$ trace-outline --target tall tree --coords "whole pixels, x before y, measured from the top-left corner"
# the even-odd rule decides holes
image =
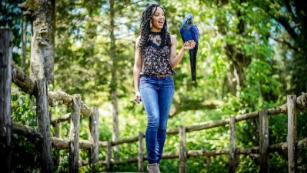
[[[51,83],[53,79],[53,68],[54,46],[54,20],[55,4],[55,0],[27,0],[23,5],[27,10],[32,12],[33,19],[33,34],[31,44],[31,72],[30,76],[35,86],[36,106],[36,111],[38,119],[39,125],[39,130],[43,138],[42,145],[42,151],[41,155],[42,159],[42,172],[52,172],[53,168],[53,163],[51,155],[50,123],[50,119],[48,107],[48,83]]]
[[[114,33],[115,31],[115,26],[114,21],[115,15],[114,0],[109,0],[110,9],[109,14],[110,12],[110,19],[109,17],[110,23],[110,48],[109,53],[110,51],[110,57],[112,61],[111,74],[110,92],[111,92],[112,111],[113,123],[113,133],[112,140],[116,142],[119,140],[119,122],[118,118],[119,114],[118,101],[117,87],[118,83],[117,78],[117,66],[118,60],[116,50],[117,52],[116,45],[116,41]],[[118,152],[118,147],[116,147],[114,152]]]

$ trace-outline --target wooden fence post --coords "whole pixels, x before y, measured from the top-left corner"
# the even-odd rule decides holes
[[[185,173],[186,171],[186,162],[187,158],[186,143],[186,130],[184,126],[180,126],[179,129],[179,135],[180,145],[179,160],[180,164],[179,169],[179,173]]]
[[[0,147],[0,153],[1,157],[0,159],[1,165],[4,164],[3,169],[4,172],[11,172],[11,145],[12,131],[11,108],[11,84],[12,78],[11,73],[12,49],[10,45],[11,39],[12,34],[9,29],[0,29],[0,140],[4,143]]]
[[[259,131],[260,145],[260,172],[263,173],[268,173],[269,171],[268,156],[269,138],[269,134],[268,123],[269,125],[268,119],[268,115],[267,110],[264,110],[259,112],[259,125],[260,123]]]
[[[229,173],[233,173],[235,172],[236,164],[237,164],[236,157],[236,147],[235,136],[236,138],[235,131],[235,117],[231,117],[230,120],[229,124],[230,126],[230,148],[229,152],[230,150],[229,157]]]
[[[139,143],[138,148],[138,171],[143,172],[144,170],[144,151],[143,136],[144,136],[142,132],[139,132],[138,139]]]
[[[90,162],[92,169],[92,171],[95,171],[94,166],[94,164],[98,162],[99,160],[99,125],[99,113],[97,108],[94,108],[93,110],[93,114],[91,115],[89,119],[90,119],[90,125],[91,141],[93,145],[93,146],[90,150]]]
[[[70,130],[69,155],[69,162],[70,172],[72,173],[79,172],[79,139],[80,121],[80,112],[81,100],[80,95],[74,95],[73,97],[72,106],[73,112],[71,116],[71,126]]]
[[[55,168],[59,166],[60,164],[60,150],[56,150],[55,152],[54,165]],[[58,138],[60,137],[60,123],[55,123],[54,126],[54,136]]]
[[[296,171],[296,147],[297,141],[296,122],[296,96],[294,95],[288,95],[287,97],[287,101],[288,119],[288,134],[287,138],[288,148],[288,173],[295,173]]]
[[[106,151],[106,171],[110,171],[111,169],[111,162],[112,150],[111,141],[109,141],[107,142]]]

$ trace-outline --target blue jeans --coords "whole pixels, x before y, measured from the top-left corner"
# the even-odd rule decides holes
[[[141,99],[144,105],[147,116],[147,127],[145,136],[146,142],[147,157],[148,163],[159,163],[162,157],[163,147],[165,142],[166,136],[167,122],[169,115],[171,105],[173,100],[174,90],[174,82],[172,76],[168,76],[164,78],[160,78],[144,76],[140,76],[140,91]]]

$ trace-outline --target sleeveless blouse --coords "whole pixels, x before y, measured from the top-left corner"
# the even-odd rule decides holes
[[[167,45],[163,46],[157,45],[152,39],[152,37],[156,35],[160,35],[160,37],[162,36],[158,33],[150,33],[149,38],[148,44],[144,49],[142,55],[142,69],[140,73],[142,75],[171,75],[175,74],[175,71],[171,68],[170,61],[170,46]]]

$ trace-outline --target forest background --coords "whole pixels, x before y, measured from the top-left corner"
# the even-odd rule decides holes
[[[48,89],[52,91],[62,90],[70,94],[79,93],[86,104],[92,107],[98,107],[100,115],[100,141],[120,139],[138,135],[139,131],[146,132],[146,117],[143,105],[134,104],[133,71],[135,41],[140,32],[140,23],[142,11],[151,3],[159,3],[165,10],[169,32],[177,37],[178,43],[177,51],[181,48],[182,43],[179,30],[186,14],[192,14],[200,32],[200,37],[197,61],[197,86],[192,86],[188,54],[185,55],[174,76],[176,90],[167,129],[177,128],[181,125],[187,126],[227,118],[235,115],[278,106],[286,102],[286,96],[290,94],[299,95],[307,90],[307,20],[306,13],[307,5],[301,0],[200,0],[196,1],[182,0],[170,1],[106,0],[57,0],[55,8],[55,33],[54,79]],[[1,2],[0,26],[12,28],[14,35],[13,60],[26,74],[30,74],[30,57],[32,30],[32,18],[24,14],[18,5],[23,0],[9,1],[5,0]],[[222,127],[210,130],[187,134],[187,145],[189,149],[219,150],[229,147],[229,134]],[[34,99],[12,86],[12,120],[33,127],[37,127]],[[188,172],[226,172],[228,156],[212,158],[209,164],[204,158],[188,160]],[[259,136],[255,132],[260,124],[256,120],[245,123],[238,123],[237,146],[242,147],[258,146]],[[286,141],[287,131],[287,116],[270,117],[270,144]],[[17,136],[21,149],[18,156],[31,155],[29,161],[16,161],[16,169],[31,170],[38,168],[36,153],[28,142]],[[287,156],[274,153],[270,155],[270,172],[287,172]],[[246,156],[241,156],[237,172],[254,172],[258,170],[257,160]],[[122,159],[136,156],[137,146],[124,145],[119,148],[118,157]],[[307,127],[306,112],[298,116],[298,138],[306,137]],[[161,171],[178,172],[178,162],[175,160],[162,160]],[[179,149],[178,137],[169,137],[166,142],[164,151],[168,153]],[[299,170],[303,172],[307,170],[307,157],[305,152],[298,159]],[[57,106],[50,108],[55,119],[67,112],[65,107]],[[61,163],[59,171],[66,171],[68,152],[60,151]],[[137,165],[128,164],[113,168],[120,171],[137,171]],[[88,134],[85,128],[88,123],[85,119],[81,124],[80,137],[86,139]],[[61,136],[67,136],[70,124],[64,123],[61,128]],[[81,153],[81,157],[86,158],[86,153]],[[118,117],[118,122],[114,122],[114,117]],[[102,160],[105,156],[102,152],[100,156]],[[117,123],[118,130],[113,127]]]

